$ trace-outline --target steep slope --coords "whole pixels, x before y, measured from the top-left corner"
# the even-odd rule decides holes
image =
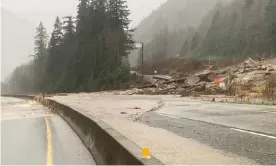
[[[182,48],[181,55],[187,57],[202,57],[227,58],[242,58],[250,56],[251,57],[270,55],[271,51],[267,26],[268,24],[265,17],[265,13],[269,0],[237,0],[226,6],[220,5],[216,6],[203,20],[201,24],[193,35],[182,44],[184,44]]]
[[[170,31],[185,28],[191,26],[195,27],[198,26],[205,14],[209,12],[219,0],[207,0],[209,1],[203,0],[169,0],[166,2],[153,12],[138,25],[136,30],[134,36],[136,40],[146,42],[146,43],[150,41],[153,35],[163,29],[164,26],[167,25]],[[223,3],[226,3],[231,0],[224,0]]]
[[[21,64],[26,62],[29,60],[29,56],[33,51],[33,39],[35,35],[35,33],[36,27],[27,21],[23,19],[9,11],[2,8],[1,9],[1,13],[2,17],[1,22],[1,41],[2,39],[1,45],[2,49],[1,58],[1,79],[2,81],[11,73],[13,69]]]
[[[168,0],[140,23],[137,28],[134,34],[134,39],[137,41],[141,41],[145,43],[145,60],[148,61],[154,62],[178,55],[186,39],[190,37],[190,35],[194,33],[195,29],[193,29],[199,25],[206,14],[211,11],[214,7],[221,0]],[[139,58],[137,52],[133,52],[130,57],[130,61],[132,65],[137,65],[137,62],[139,62]],[[225,5],[233,0],[224,0],[220,2]]]

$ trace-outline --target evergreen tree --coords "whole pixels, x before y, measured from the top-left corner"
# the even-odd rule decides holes
[[[63,25],[64,23],[63,27],[64,35],[66,39],[72,39],[72,38],[74,35],[76,29],[75,25],[75,21],[74,21],[72,16],[67,16],[62,18],[64,18]]]
[[[37,28],[37,33],[35,37],[35,43],[34,41],[35,46],[34,51],[34,57],[33,55],[34,61],[34,68],[35,72],[34,76],[35,84],[34,86],[35,90],[39,91],[43,91],[45,90],[43,86],[45,85],[43,85],[47,78],[43,76],[45,76],[46,69],[46,64],[48,56],[48,50],[47,46],[48,42],[48,36],[45,28],[42,22],[41,21],[39,25]]]
[[[275,53],[274,54],[276,53],[276,1],[274,0],[269,0],[269,2],[266,7],[265,16],[267,24],[267,28],[269,41],[271,46],[271,51]]]
[[[186,40],[181,50],[181,55],[185,56],[188,52],[189,50],[189,44],[188,40]]]
[[[129,18],[130,13],[128,9],[127,2],[124,0],[110,0],[109,3],[108,8],[109,18],[108,23],[109,21],[110,28],[116,31],[121,35],[119,39],[123,39],[120,42],[121,46],[119,46],[119,52],[121,56],[125,56],[128,55],[133,48],[133,45],[134,43],[132,39],[132,34],[134,30],[130,29],[129,28],[130,21]]]
[[[77,27],[76,25],[77,33],[79,33],[81,31],[83,31],[83,29],[86,25],[86,21],[89,13],[89,0],[80,0],[80,2],[78,6],[77,19]]]
[[[63,34],[62,30],[63,26],[62,28],[62,23],[59,17],[57,17],[54,24],[54,29],[51,35],[50,44],[50,48],[54,48],[58,46],[62,43]]]
[[[117,88],[124,87],[125,83],[129,78],[129,68],[128,63],[123,61],[130,51],[133,44],[131,30],[128,29],[130,21],[128,18],[129,13],[125,1],[121,0],[116,0],[112,1],[106,0],[80,0],[78,7],[78,15],[75,23],[72,16],[64,17],[63,25],[57,16],[49,44],[49,48],[47,48],[47,34],[42,22],[38,28],[38,32],[35,41],[34,63],[31,69],[34,69],[33,79],[35,84],[33,89],[37,92],[45,91],[50,92],[67,92],[94,91]],[[17,70],[16,75],[24,86],[28,84],[29,78]],[[15,82],[21,82],[17,80]]]
[[[46,65],[46,73],[44,77],[47,78],[48,83],[45,83],[45,89],[47,89],[47,91],[53,91],[57,81],[59,78],[62,71],[61,68],[62,57],[61,46],[63,43],[63,35],[62,28],[63,30],[62,23],[59,18],[60,17],[57,17],[54,24],[54,28],[53,31],[51,35],[49,51],[49,56]]]
[[[200,37],[198,33],[196,32],[192,39],[190,49],[193,50],[198,46],[199,42],[200,38],[199,40]]]
[[[40,23],[36,30],[37,30],[37,35],[36,33],[35,39],[34,46],[35,44],[34,53],[34,59],[38,59],[42,57],[47,55],[47,50],[48,36],[45,28],[42,22],[40,22]]]
[[[216,7],[215,12],[212,19],[211,24],[211,26],[209,28],[205,38],[203,42],[204,43],[204,47],[203,54],[208,55],[214,55],[217,51],[218,48],[221,43],[218,40],[219,36],[217,35],[219,28],[219,26],[218,26],[221,19],[221,15],[220,12],[221,12],[219,7]],[[219,4],[218,6],[220,6]]]

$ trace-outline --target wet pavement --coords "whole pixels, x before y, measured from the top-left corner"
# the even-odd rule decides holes
[[[37,103],[25,100],[10,98],[5,98],[1,97],[1,164],[6,165],[80,165],[95,165],[93,158],[82,142],[79,138],[63,119],[62,119]]]
[[[267,165],[276,165],[276,107],[270,106],[241,105],[239,104],[224,104],[182,99],[177,101],[173,100],[164,100],[165,104],[163,108],[154,112],[149,113],[141,118],[139,121],[150,126],[165,129],[174,133],[182,137],[193,139],[211,147],[243,157],[253,160],[260,164]]]

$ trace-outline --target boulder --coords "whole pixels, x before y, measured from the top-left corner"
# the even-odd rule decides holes
[[[263,70],[263,71],[267,70],[267,67],[262,65],[261,65],[256,69],[259,70]]]
[[[200,83],[200,77],[198,76],[192,75],[190,76],[186,79],[185,84],[190,85],[194,85],[198,83],[199,81]]]
[[[205,71],[195,74],[196,77],[197,75],[200,79],[200,81],[209,82],[213,82],[215,80],[216,76],[217,75],[213,72],[209,70],[205,70]]]
[[[244,63],[245,65],[250,66],[256,63],[255,62],[255,61],[250,58],[248,58]]]

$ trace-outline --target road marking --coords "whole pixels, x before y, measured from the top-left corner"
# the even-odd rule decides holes
[[[250,131],[242,130],[243,129],[230,128],[233,130],[237,131],[251,134],[260,136],[269,138],[276,139],[276,137],[274,136],[263,134]]]
[[[47,146],[47,151],[46,162],[47,166],[51,166],[52,164],[52,144],[51,139],[52,141],[51,135],[51,131],[48,119],[47,118],[46,116],[45,118],[46,130]]]
[[[156,113],[161,116],[168,117],[176,119],[180,119],[180,117],[173,116],[161,113]]]

